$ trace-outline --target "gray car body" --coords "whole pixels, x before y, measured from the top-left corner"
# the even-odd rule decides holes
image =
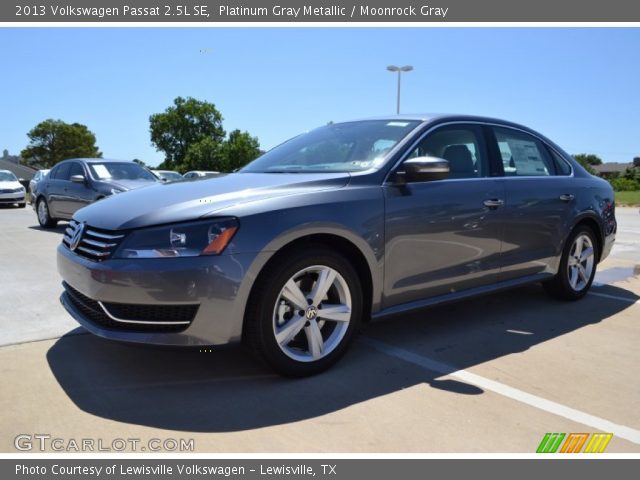
[[[406,116],[422,123],[388,153],[380,167],[356,173],[237,173],[199,182],[161,184],[115,196],[78,211],[73,218],[96,228],[125,231],[204,218],[237,217],[241,228],[220,256],[167,259],[111,259],[99,263],[80,257],[63,245],[58,246],[58,270],[66,283],[90,298],[105,302],[144,304],[198,303],[201,307],[191,325],[181,333],[135,332],[105,329],[89,321],[63,293],[61,301],[78,322],[99,336],[133,342],[178,345],[217,345],[241,340],[246,306],[257,278],[267,263],[281,250],[299,242],[320,241],[342,251],[356,266],[365,289],[365,301],[372,318],[381,318],[410,310],[551,278],[557,271],[565,241],[575,225],[584,221],[595,230],[600,250],[600,261],[608,255],[615,238],[616,225],[613,213],[613,192],[608,182],[592,176],[556,144],[526,127],[495,119],[467,116]],[[552,177],[495,177],[445,180],[401,185],[392,180],[392,174],[418,140],[439,126],[457,123],[494,125],[515,129],[535,136],[571,164],[571,175]],[[482,201],[498,195],[506,200],[503,207],[489,210]],[[559,200],[561,194],[571,194],[575,198],[569,203]]]

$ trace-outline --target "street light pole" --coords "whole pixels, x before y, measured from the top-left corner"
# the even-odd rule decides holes
[[[400,112],[401,76],[401,72],[408,72],[413,70],[413,66],[407,65],[400,67],[393,65],[387,66],[387,70],[393,72],[397,72],[397,116]]]

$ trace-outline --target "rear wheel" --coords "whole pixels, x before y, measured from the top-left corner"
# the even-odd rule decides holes
[[[38,199],[37,208],[37,215],[40,226],[44,228],[52,228],[56,226],[58,221],[55,219],[51,218],[47,202],[44,198]]]
[[[599,254],[594,232],[588,226],[579,226],[572,233],[567,242],[562,256],[558,273],[552,280],[544,283],[545,289],[554,297],[565,300],[576,300],[584,297],[592,284],[596,271],[597,259]]]
[[[362,291],[358,275],[349,262],[340,254],[322,246],[293,251],[282,256],[268,268],[260,278],[247,309],[245,339],[252,351],[264,360],[281,375],[296,377],[312,375],[327,369],[343,355],[357,330],[362,317]]]

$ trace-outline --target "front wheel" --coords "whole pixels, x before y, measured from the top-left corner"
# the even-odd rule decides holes
[[[561,260],[558,273],[552,280],[544,283],[545,288],[552,296],[564,300],[577,300],[585,296],[589,289],[595,276],[598,254],[598,250],[594,232],[588,226],[579,226],[572,233],[566,243]]]
[[[261,276],[247,308],[245,339],[252,350],[275,370],[284,376],[299,377],[316,374],[329,368],[343,355],[357,330],[362,316],[362,289],[358,275],[350,263],[341,255],[328,248],[319,246],[294,251],[279,257]]]

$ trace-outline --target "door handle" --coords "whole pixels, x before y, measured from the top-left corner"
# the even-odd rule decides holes
[[[572,201],[575,197],[574,195],[570,194],[563,194],[561,195],[560,195],[559,199],[564,202],[568,202]]]
[[[491,209],[494,209],[504,205],[504,201],[500,199],[488,199],[483,202],[485,206]]]

